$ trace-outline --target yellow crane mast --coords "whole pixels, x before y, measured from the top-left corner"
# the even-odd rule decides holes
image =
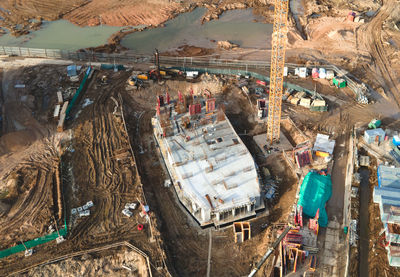
[[[280,133],[281,106],[282,102],[284,68],[287,37],[287,22],[289,6],[289,0],[275,0],[274,18],[274,22],[272,38],[271,66],[270,73],[270,88],[268,112],[267,131],[267,139],[270,144],[272,144],[279,141]]]

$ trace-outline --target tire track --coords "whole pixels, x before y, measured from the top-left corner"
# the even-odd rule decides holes
[[[372,56],[376,66],[378,67],[380,74],[379,74],[382,79],[384,83],[383,85],[386,92],[390,94],[400,108],[400,85],[398,79],[388,67],[390,63],[385,52],[382,40],[382,32],[383,24],[388,17],[395,8],[396,2],[395,0],[388,0],[384,1],[383,5],[376,16],[366,25],[359,29],[358,37],[361,39],[360,43],[364,44],[364,47],[369,50]]]

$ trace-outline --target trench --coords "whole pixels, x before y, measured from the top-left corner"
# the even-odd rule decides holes
[[[360,230],[359,235],[360,233],[359,242],[359,249],[360,253],[359,258],[359,271],[360,275],[358,276],[368,277],[368,264],[369,242],[369,211],[368,209],[370,197],[369,178],[369,171],[367,167],[363,167],[359,169],[360,179],[360,204],[359,219],[360,221],[359,226]]]

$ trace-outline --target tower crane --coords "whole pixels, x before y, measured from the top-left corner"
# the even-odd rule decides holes
[[[279,141],[280,133],[281,106],[282,102],[284,68],[287,37],[287,21],[289,6],[289,0],[275,0],[273,33],[272,38],[271,66],[270,73],[270,88],[268,112],[267,127],[267,139],[270,144],[272,144]]]

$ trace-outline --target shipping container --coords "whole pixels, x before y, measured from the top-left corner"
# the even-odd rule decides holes
[[[398,135],[394,135],[396,136],[393,136],[393,140],[392,141],[395,146],[400,146],[400,137]]]
[[[288,75],[288,67],[284,67],[284,77],[287,77]]]
[[[304,107],[306,108],[310,108],[311,104],[311,99],[307,98],[301,98],[299,105]]]
[[[263,86],[266,86],[266,82],[265,81],[257,80],[256,79],[256,83]]]
[[[290,103],[294,105],[298,105],[298,104],[300,100],[299,98],[295,97],[293,97],[290,101]]]
[[[306,78],[308,76],[307,73],[307,68],[305,67],[300,67],[299,70],[299,77],[304,78]]]
[[[319,71],[319,78],[324,79],[326,78],[326,72],[325,68],[320,68]]]
[[[326,79],[330,80],[334,78],[335,76],[334,71],[332,70],[328,70],[326,73]]]
[[[380,142],[384,141],[385,136],[385,132],[383,129],[379,128],[375,129],[366,130],[364,133],[364,138],[365,142],[369,144],[375,142],[379,143]]]
[[[189,78],[196,78],[198,76],[199,72],[197,71],[187,71],[186,73],[186,77]]]
[[[312,71],[312,78],[315,78],[313,79],[318,78],[319,78],[319,73],[318,68],[313,68]]]
[[[334,85],[339,88],[343,88],[346,87],[346,82],[345,80],[340,78],[334,77],[332,81],[333,85]]]

